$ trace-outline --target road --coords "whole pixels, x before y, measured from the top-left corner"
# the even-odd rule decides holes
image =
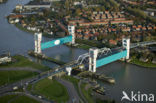
[[[17,86],[18,87],[23,87],[27,84],[31,83],[33,84],[37,82],[42,79],[46,78],[46,77],[54,75],[59,72],[64,71],[65,71],[65,67],[68,65],[64,65],[66,66],[60,67],[56,70],[53,70],[47,71],[36,76],[32,78],[24,79],[20,81],[10,84],[1,86],[0,89],[0,95],[13,91],[13,87]],[[79,101],[80,99],[77,93],[77,92],[74,87],[73,84],[67,81],[63,80],[57,80],[66,87],[70,97],[69,103],[72,103],[72,100],[74,100],[74,97],[76,101]],[[78,103],[80,102],[75,102]],[[17,71],[17,68],[16,69]]]
[[[75,88],[72,83],[71,83],[68,81],[61,79],[57,78],[56,80],[66,87],[67,90],[70,98],[68,102],[69,103],[74,103],[72,102],[76,103],[79,103],[80,99],[80,98]]]

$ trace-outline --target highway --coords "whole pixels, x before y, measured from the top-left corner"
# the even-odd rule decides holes
[[[56,75],[54,74],[58,73],[62,71],[65,71],[65,67],[67,66],[62,66],[64,67],[58,67],[53,70],[51,70],[41,73],[38,75],[32,78],[24,79],[20,81],[10,84],[1,86],[0,89],[0,96],[1,96],[8,93],[10,94],[10,92],[14,94],[14,92],[11,92],[13,91],[13,87],[17,86],[18,88],[20,87],[24,88],[22,87],[26,88],[29,83],[34,84],[40,80],[48,77],[49,76]],[[74,101],[73,97],[74,98],[77,100],[79,100],[79,97],[74,87],[70,82],[62,80],[57,80],[66,87],[69,95],[70,97],[70,99],[68,103],[72,103],[73,99]],[[24,94],[29,96],[35,99],[36,99],[36,98],[41,100],[44,103],[53,103],[53,101],[48,101],[48,100],[44,98],[39,98],[38,96],[40,95],[33,95],[29,92],[27,91],[26,90]],[[13,68],[16,70],[17,70],[17,68]],[[2,70],[5,68],[0,69]],[[7,68],[10,69],[12,68]],[[16,93],[18,92],[15,92],[15,94]],[[31,70],[33,70],[32,68]],[[78,103],[77,101],[76,103]]]

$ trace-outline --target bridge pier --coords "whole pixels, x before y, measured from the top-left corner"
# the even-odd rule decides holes
[[[123,49],[124,47],[127,51],[127,55],[125,59],[129,59],[130,51],[130,38],[124,38],[122,39],[122,43]]]
[[[42,37],[42,33],[35,33],[34,37],[35,41],[35,48],[34,52],[38,54],[41,54],[41,45]]]
[[[98,48],[90,48],[89,51],[89,71],[94,72],[96,72],[96,61],[98,54]]]
[[[72,35],[72,40],[71,44],[75,44],[75,26],[71,25],[68,25],[68,29],[69,35]]]
[[[66,67],[66,71],[68,72],[68,76],[72,75],[71,74],[72,68],[70,67]]]

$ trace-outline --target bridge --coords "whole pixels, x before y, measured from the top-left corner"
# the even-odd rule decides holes
[[[82,64],[86,64],[84,65],[89,67],[89,71],[94,72],[96,72],[96,68],[97,68],[110,63],[117,60],[124,58],[125,59],[129,59],[130,47],[130,39],[128,38],[124,38],[122,41],[123,46],[121,47],[111,49],[109,48],[105,48],[107,47],[99,49],[95,47],[94,48],[90,48],[89,51],[89,53],[86,53],[79,56],[77,60],[77,64],[81,65]]]
[[[111,48],[103,48],[99,49],[95,47],[94,48],[90,48],[88,53],[83,54],[79,56],[77,60],[66,64],[67,65],[63,65],[65,66],[58,69],[63,70],[67,69],[66,70],[66,71],[71,72],[71,68],[77,67],[78,66],[83,65],[88,68],[89,68],[89,71],[94,72],[96,72],[96,69],[102,66],[110,63],[120,59],[129,59],[130,49],[140,46],[144,46],[149,45],[156,44],[156,42],[154,41],[147,42],[131,43],[130,45],[130,39],[128,38],[123,38],[122,41],[122,46],[120,47],[109,49]],[[42,50],[59,45],[66,44],[64,43],[69,43],[74,44],[75,42],[75,27],[71,25],[69,25],[68,28],[69,35],[65,37],[43,43],[41,43],[42,39],[42,34],[40,33],[35,33],[35,48],[34,52],[40,54]],[[69,68],[66,68],[67,67]]]
[[[144,41],[146,42],[133,43],[131,44],[130,48],[134,48],[140,46],[144,46],[156,44],[156,41]]]

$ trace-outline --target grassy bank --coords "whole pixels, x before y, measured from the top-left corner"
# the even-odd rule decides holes
[[[38,69],[42,71],[46,71],[50,69],[49,68],[40,64],[34,62],[29,60],[29,59],[25,57],[20,55],[17,55],[12,57],[14,61],[14,62],[8,64],[2,65],[0,65],[0,69],[2,66],[3,68],[8,67],[30,67],[36,69]]]
[[[28,32],[32,34],[36,33],[35,32],[27,29],[27,28],[22,27],[20,24],[14,24],[17,28],[23,31]]]
[[[0,103],[7,103],[12,99],[16,97],[18,95],[6,95],[1,97],[0,98]]]
[[[0,97],[0,103],[9,103],[10,100],[14,100],[10,103],[39,103],[39,102],[33,99],[23,95],[22,96],[16,95],[8,95]]]
[[[156,64],[154,64],[150,62],[143,62],[136,58],[132,57],[130,63],[140,66],[150,68],[156,68]]]
[[[11,102],[12,103],[40,103],[40,102],[28,97],[23,95],[24,96],[20,96]]]
[[[34,53],[35,52],[31,50],[31,51],[28,52],[29,55],[34,57],[48,61],[55,63],[59,65],[63,65],[67,63],[64,62],[59,60],[46,56],[42,54],[38,54]]]
[[[53,62],[59,65],[63,65],[67,63],[64,62],[50,57],[47,57],[46,60]]]
[[[47,79],[44,79],[38,82],[34,85],[34,93],[36,93],[46,97],[47,98],[51,100],[53,100],[59,103],[63,103],[68,101],[69,98],[66,88],[61,84],[55,80],[51,80],[46,78]]]
[[[0,71],[0,86],[6,84],[14,83],[15,82],[19,81],[23,79],[32,77],[38,74],[39,73],[27,71]]]
[[[97,41],[93,40],[88,40],[76,39],[76,43],[81,44],[82,46],[80,47],[86,47],[84,48],[92,47],[96,47],[100,48],[104,46],[105,45]],[[84,45],[82,45],[82,44],[83,44]]]
[[[89,50],[87,49],[91,48],[91,46],[84,44],[78,44],[80,45],[76,46],[76,48],[79,48]]]

